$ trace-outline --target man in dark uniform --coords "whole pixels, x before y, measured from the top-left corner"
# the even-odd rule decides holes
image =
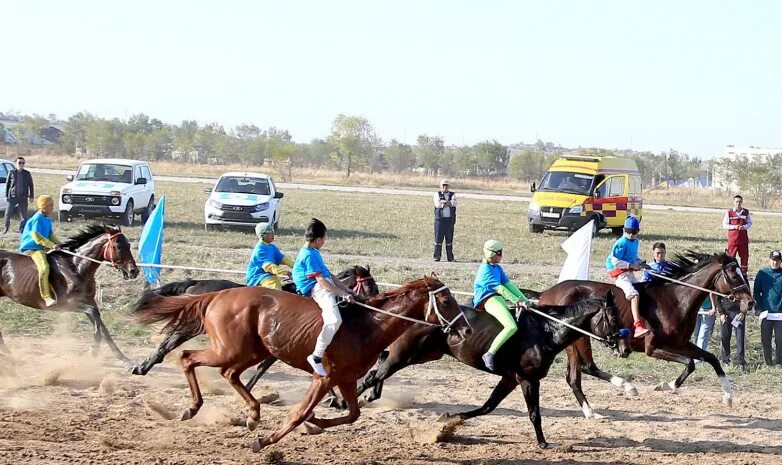
[[[25,169],[26,162],[23,157],[17,157],[16,162],[16,169],[9,172],[6,182],[6,190],[5,194],[8,203],[5,215],[5,222],[4,233],[7,233],[10,227],[11,218],[17,211],[20,217],[20,225],[19,232],[23,230],[26,221],[28,217],[28,199],[34,199],[34,191],[33,180],[30,172]]]
[[[454,228],[456,220],[456,209],[457,203],[455,194],[449,190],[449,180],[443,179],[440,184],[441,188],[433,197],[434,207],[434,234],[435,238],[434,251],[434,260],[439,262],[441,259],[443,241],[445,241],[445,246],[448,262],[454,262],[453,247],[453,242]]]

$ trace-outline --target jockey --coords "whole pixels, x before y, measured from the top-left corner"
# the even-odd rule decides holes
[[[48,195],[40,195],[36,201],[38,210],[25,224],[20,240],[19,252],[30,255],[37,269],[40,294],[47,308],[57,303],[52,294],[49,281],[49,266],[46,254],[48,250],[57,248],[60,241],[56,237],[53,232],[53,222],[49,217],[54,209],[54,199]]]
[[[637,237],[640,229],[640,223],[638,219],[632,216],[628,216],[624,224],[624,235],[614,243],[610,254],[606,259],[606,266],[609,276],[615,279],[615,285],[621,289],[631,304],[631,310],[634,321],[634,337],[642,337],[650,332],[646,322],[641,319],[639,311],[639,294],[633,284],[637,282],[634,272],[644,270],[645,262],[638,258],[639,241]]]
[[[506,301],[516,304],[520,301],[526,303],[530,300],[522,293],[516,285],[511,282],[501,266],[503,244],[495,240],[489,240],[484,243],[483,250],[484,258],[477,271],[474,283],[474,306],[477,310],[482,306],[485,311],[491,315],[502,325],[502,329],[493,340],[487,352],[483,355],[482,359],[485,365],[490,371],[494,371],[494,356],[504,343],[508,341],[517,331],[516,321]]]
[[[273,225],[267,222],[263,222],[256,225],[255,230],[259,240],[252,253],[247,267],[246,276],[246,285],[251,286],[258,286],[278,290],[282,290],[282,277],[290,277],[290,272],[283,269],[278,265],[282,265],[293,268],[293,260],[281,252],[273,242],[275,238]]]
[[[305,234],[306,243],[300,250],[294,264],[292,276],[299,294],[312,297],[321,309],[323,321],[323,328],[318,336],[313,353],[307,357],[307,360],[317,374],[323,377],[328,376],[322,364],[322,359],[327,348],[342,323],[337,301],[338,296],[351,304],[355,301],[351,290],[346,287],[339,279],[333,280],[330,273],[321,256],[320,251],[325,242],[327,229],[324,223],[317,219],[313,218],[307,227]]]

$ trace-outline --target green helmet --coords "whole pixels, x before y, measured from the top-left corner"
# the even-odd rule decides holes
[[[267,222],[262,222],[257,224],[255,228],[255,232],[258,237],[262,237],[263,235],[271,233],[273,234],[274,233],[274,229],[272,224]]]
[[[483,250],[484,258],[488,260],[492,258],[495,254],[503,249],[503,244],[496,240],[487,240],[483,246]]]

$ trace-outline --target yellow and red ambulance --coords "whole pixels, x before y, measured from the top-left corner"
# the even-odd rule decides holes
[[[527,215],[530,232],[541,233],[546,229],[567,229],[573,231],[587,223],[590,219],[594,219],[593,236],[602,228],[611,228],[614,233],[621,234],[623,223],[629,214],[641,219],[643,202],[641,177],[636,164],[632,159],[616,157],[600,157],[577,155],[565,155],[554,162],[538,186],[533,183],[531,189],[533,193]]]

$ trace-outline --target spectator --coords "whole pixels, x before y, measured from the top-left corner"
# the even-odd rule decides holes
[[[775,362],[778,367],[782,367],[782,253],[776,249],[769,254],[770,266],[760,270],[756,276],[754,284],[754,299],[756,303],[756,309],[760,312],[761,328],[761,344],[765,364],[769,366],[773,365],[771,350],[771,340],[773,332],[775,340]]]
[[[434,206],[434,233],[435,237],[434,252],[434,261],[439,262],[441,258],[443,240],[445,240],[445,246],[448,262],[454,262],[453,247],[453,241],[454,229],[456,218],[456,209],[457,203],[455,193],[449,190],[449,180],[443,179],[440,184],[442,189],[436,193],[433,198]]]
[[[748,231],[752,225],[752,220],[749,210],[743,208],[743,197],[740,195],[734,195],[734,207],[726,212],[722,220],[723,228],[727,230],[728,240],[728,254],[739,258],[741,269],[746,277],[747,274],[749,260],[748,235]]]
[[[667,253],[665,244],[661,242],[657,242],[652,245],[653,255],[653,263],[649,264],[649,270],[643,270],[643,281],[650,281],[655,277],[648,272],[650,270],[655,273],[665,275],[670,274],[671,268],[666,259]]]
[[[704,301],[697,315],[695,327],[693,335],[696,345],[703,350],[707,350],[715,322],[716,318],[716,311],[717,307],[716,298],[712,293]],[[700,363],[699,359],[696,363]]]
[[[722,307],[725,312],[720,314],[721,330],[721,338],[722,346],[721,350],[722,362],[725,365],[731,365],[730,346],[733,331],[736,337],[736,362],[739,366],[742,372],[746,372],[745,351],[745,334],[746,330],[745,317],[740,311],[737,303],[720,298],[718,302]]]
[[[28,218],[28,199],[34,199],[34,189],[33,180],[30,172],[25,169],[26,162],[23,157],[17,157],[16,162],[16,169],[9,172],[6,182],[6,191],[5,193],[8,204],[5,214],[5,221],[4,234],[9,231],[11,219],[15,212],[19,212],[20,220],[19,232],[23,230],[25,223]]]

